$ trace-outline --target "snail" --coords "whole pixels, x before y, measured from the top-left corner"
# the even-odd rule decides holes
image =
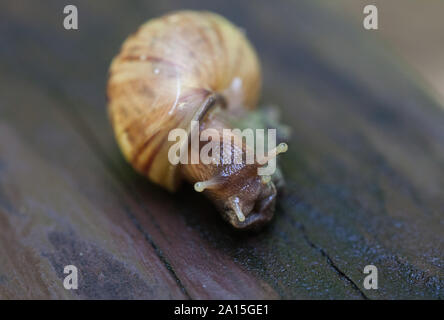
[[[177,127],[191,132],[191,123],[198,121],[199,130],[212,129],[224,136],[224,129],[232,127],[233,119],[240,119],[255,110],[261,87],[261,74],[259,61],[256,52],[242,31],[220,15],[211,12],[189,11],[179,11],[148,21],[125,40],[118,55],[112,60],[107,87],[108,111],[117,142],[125,158],[139,172],[155,183],[172,192],[177,190],[181,182],[185,180],[194,185],[194,189],[205,194],[214,204],[228,222],[238,229],[256,228],[265,225],[273,217],[277,193],[275,183],[267,176],[258,175],[259,163],[247,164],[244,160],[241,164],[227,163],[225,156],[243,158],[249,147],[241,137],[230,138],[221,148],[226,147],[219,163],[172,164],[168,157],[169,150],[174,142],[169,140],[169,132]],[[275,149],[268,152],[268,161],[287,149],[287,144],[280,144]],[[202,149],[208,142],[203,141],[197,146]]]

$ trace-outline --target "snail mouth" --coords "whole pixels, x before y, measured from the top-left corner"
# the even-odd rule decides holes
[[[227,210],[226,213],[229,222],[237,229],[259,229],[267,224],[273,217],[275,209],[275,200],[277,194],[273,193],[262,199],[257,200],[253,208],[245,217],[243,221],[241,221],[235,211],[236,210]]]

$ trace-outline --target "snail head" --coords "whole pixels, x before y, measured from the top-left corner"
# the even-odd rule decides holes
[[[213,178],[206,181],[201,181],[194,184],[195,190],[199,192],[205,191],[206,196],[211,199],[221,213],[224,219],[237,229],[256,229],[268,223],[273,217],[275,208],[276,188],[270,177],[257,175],[257,167],[253,165],[248,165],[234,171],[232,166],[227,166],[223,171],[223,177]]]

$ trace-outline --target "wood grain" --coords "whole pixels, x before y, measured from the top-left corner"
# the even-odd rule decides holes
[[[99,2],[73,1],[79,9],[79,31],[67,31],[62,28],[63,5],[53,1],[29,9],[26,3],[10,2],[0,4],[0,32],[3,43],[0,54],[0,298],[194,298],[264,298],[351,299],[374,298],[443,298],[444,283],[444,114],[419,81],[378,39],[316,1],[283,2],[279,7],[267,1],[257,1],[253,7],[246,2],[218,1],[210,3],[197,1],[152,3],[144,1],[127,3],[116,1]],[[288,192],[280,200],[276,218],[266,230],[257,234],[234,232],[218,215],[210,203],[186,185],[174,195],[160,189],[136,174],[124,160],[114,140],[106,112],[105,89],[108,66],[124,38],[147,19],[181,7],[215,10],[244,28],[257,49],[263,64],[264,84],[263,104],[274,103],[281,107],[284,122],[293,128],[289,153],[282,157]],[[62,288],[63,268],[67,264],[76,264],[81,274],[79,291],[70,292]],[[364,290],[362,269],[369,264],[377,265],[380,277],[378,290]]]

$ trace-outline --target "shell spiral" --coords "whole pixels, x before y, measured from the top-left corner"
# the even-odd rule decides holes
[[[168,133],[175,128],[189,129],[191,121],[201,119],[209,98],[216,95],[222,96],[227,103],[226,112],[235,112],[238,108],[255,109],[260,90],[261,79],[259,62],[255,51],[240,29],[221,16],[208,12],[182,11],[151,20],[144,24],[123,43],[120,53],[113,59],[110,69],[107,91],[108,99],[108,110],[117,141],[125,157],[137,171],[145,175],[152,181],[172,191],[176,189],[181,179],[177,166],[172,165],[168,160],[168,150],[173,142],[168,142]]]

